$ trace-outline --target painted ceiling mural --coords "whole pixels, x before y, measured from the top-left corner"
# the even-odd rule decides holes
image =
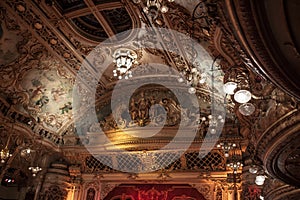
[[[21,83],[21,87],[26,91],[29,96],[29,101],[24,110],[30,113],[33,117],[34,115],[37,121],[38,121],[48,128],[55,131],[59,130],[66,122],[72,118],[72,94],[73,88],[72,84],[69,80],[58,75],[58,73],[55,69],[47,70],[34,69],[29,71],[25,74]]]
[[[66,69],[62,63],[52,56],[38,40],[34,39],[32,35],[26,28],[19,25],[12,16],[8,15],[6,11],[1,8],[0,13],[1,20],[0,23],[0,71],[1,79],[0,83],[1,97],[14,103],[14,108],[20,112],[30,116],[42,126],[46,129],[59,134],[65,125],[69,126],[72,121],[72,101],[73,79],[71,74],[67,73]]]

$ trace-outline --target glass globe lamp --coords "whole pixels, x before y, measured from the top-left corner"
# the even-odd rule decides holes
[[[252,95],[250,91],[242,89],[243,90],[238,90],[234,95],[234,100],[239,103],[243,104],[246,103],[251,100],[251,97]]]
[[[258,171],[258,166],[254,165],[253,165],[249,168],[249,172],[252,174],[256,174]]]
[[[248,116],[252,114],[255,110],[255,106],[251,103],[245,103],[239,106],[239,112],[245,116]]]
[[[234,93],[234,91],[237,87],[237,83],[230,81],[226,83],[225,83],[223,87],[223,89],[226,94],[233,95]]]
[[[263,185],[265,180],[265,176],[263,175],[258,175],[257,177],[256,175],[255,183],[258,185]]]

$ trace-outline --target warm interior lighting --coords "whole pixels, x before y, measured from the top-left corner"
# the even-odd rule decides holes
[[[256,175],[255,183],[258,185],[263,185],[265,180],[265,176],[263,175],[258,175],[257,177]]]
[[[159,12],[163,13],[167,13],[169,9],[169,8],[166,4],[167,1],[170,2],[174,2],[174,0],[145,0],[147,1],[143,1],[143,5],[144,3],[145,7],[143,9],[144,12],[149,15],[153,17],[154,19],[158,17]],[[135,3],[141,3],[142,1],[140,0],[134,0]]]
[[[37,166],[35,167],[29,167],[28,169],[32,172],[32,176],[34,176],[35,177],[38,172],[42,170],[43,169]]]
[[[6,159],[10,157],[11,155],[8,148],[7,149],[7,145],[5,148],[0,151],[0,155],[1,163],[4,163]]]
[[[235,90],[237,87],[237,83],[230,81],[226,83],[225,83],[223,87],[225,93],[231,95],[233,95]]]
[[[237,91],[234,95],[234,100],[239,103],[244,104],[242,103],[246,103],[251,100],[251,97],[252,95],[250,91],[242,89],[242,90]]]

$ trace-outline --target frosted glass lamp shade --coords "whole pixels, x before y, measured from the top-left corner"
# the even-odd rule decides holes
[[[263,175],[258,175],[257,177],[256,175],[255,183],[258,185],[263,185],[265,180],[265,176]]]
[[[237,91],[234,95],[234,100],[239,103],[244,104],[242,103],[246,103],[251,100],[251,96],[252,96],[251,92],[247,90],[241,90]]]
[[[251,103],[243,103],[245,104],[241,104],[239,107],[239,112],[245,116],[248,116],[252,114],[255,110],[255,106]]]
[[[225,93],[230,95],[234,94],[234,91],[237,87],[237,83],[233,82],[228,82],[224,84],[223,88]]]

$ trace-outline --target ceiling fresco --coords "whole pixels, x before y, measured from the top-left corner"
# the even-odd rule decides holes
[[[30,115],[35,117],[39,122],[51,130],[57,131],[66,123],[72,118],[72,97],[73,85],[69,80],[58,75],[58,73],[55,69],[49,70],[43,70],[36,69],[28,71],[24,76],[22,80],[20,81],[22,89],[24,89],[29,96],[29,102],[25,109]]]

